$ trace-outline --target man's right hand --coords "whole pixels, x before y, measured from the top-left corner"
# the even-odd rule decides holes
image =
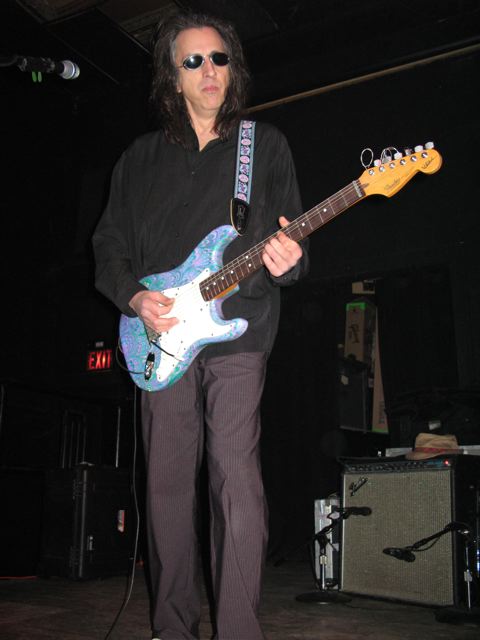
[[[174,317],[165,317],[172,309],[175,300],[167,297],[160,292],[156,291],[143,290],[135,294],[130,300],[129,305],[138,316],[146,325],[157,333],[161,333],[166,332],[178,323],[178,319]]]

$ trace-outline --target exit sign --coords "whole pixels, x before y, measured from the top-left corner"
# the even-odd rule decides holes
[[[88,351],[87,356],[87,371],[107,371],[112,369],[113,359],[112,349],[99,348]]]

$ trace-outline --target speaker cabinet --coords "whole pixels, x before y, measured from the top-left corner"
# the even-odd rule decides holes
[[[426,545],[427,550],[414,552],[414,561],[406,561],[383,553],[383,549],[406,547],[435,534],[454,521],[467,524],[472,532],[468,553],[471,576],[478,579],[478,539],[480,458],[475,456],[459,455],[418,461],[383,459],[345,462],[342,474],[342,489],[343,507],[370,507],[371,515],[350,515],[342,524],[341,590],[351,593],[435,606],[457,606],[466,601],[465,562],[465,537],[456,532],[449,532]],[[474,586],[474,599],[479,600]]]

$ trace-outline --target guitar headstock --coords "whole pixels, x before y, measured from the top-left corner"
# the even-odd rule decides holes
[[[366,195],[378,194],[390,197],[397,193],[417,172],[431,174],[439,170],[442,164],[442,157],[429,142],[425,147],[417,146],[414,153],[407,151],[404,156],[398,152],[392,157],[387,158],[385,162],[376,162],[374,166],[365,169],[359,179],[360,184]]]

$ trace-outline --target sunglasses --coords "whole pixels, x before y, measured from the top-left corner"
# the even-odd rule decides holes
[[[220,52],[213,52],[207,56],[204,56],[200,54],[193,54],[184,59],[181,66],[177,68],[184,68],[188,70],[195,70],[201,67],[204,63],[207,57],[209,58],[213,65],[221,67],[228,65],[230,61],[229,57],[226,53]]]

